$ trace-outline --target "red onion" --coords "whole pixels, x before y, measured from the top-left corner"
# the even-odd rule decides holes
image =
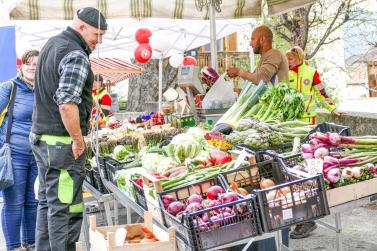
[[[185,205],[182,203],[178,201],[176,201],[171,203],[170,203],[167,209],[167,211],[171,214],[175,216],[180,212],[185,210]]]
[[[204,200],[203,199],[199,194],[192,194],[187,200],[187,204],[190,204],[194,202],[200,203]]]
[[[207,192],[207,196],[209,199],[216,200],[218,198],[219,194],[225,193],[224,192],[224,191],[222,187],[216,185],[211,187],[210,187]]]

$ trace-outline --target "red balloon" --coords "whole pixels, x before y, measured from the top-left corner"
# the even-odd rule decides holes
[[[152,35],[152,33],[149,29],[145,28],[141,28],[136,31],[135,36],[136,41],[140,44],[147,43],[148,45],[149,41],[149,37],[153,36]]]
[[[196,65],[197,63],[197,61],[195,57],[190,56],[186,56],[185,58],[184,56],[183,63],[184,66],[189,65]]]
[[[152,56],[152,49],[150,45],[146,43],[142,43],[144,44],[140,44],[135,50],[134,54],[135,60],[141,63],[145,63],[149,61]]]

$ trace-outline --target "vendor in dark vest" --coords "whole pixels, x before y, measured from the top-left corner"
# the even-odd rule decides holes
[[[100,112],[99,114],[103,117],[108,117],[110,114],[110,112],[112,101],[111,97],[106,88],[106,86],[103,82],[103,78],[101,74],[97,74],[94,76],[93,91],[92,93],[93,97],[93,101],[95,102],[99,101],[98,102],[100,106]],[[96,109],[94,106],[92,113],[93,116],[96,112]]]
[[[84,165],[85,161],[85,147],[83,136],[88,134],[92,105],[92,97],[93,75],[90,64],[89,55],[102,40],[102,37],[107,29],[107,24],[104,16],[95,8],[87,7],[77,11],[72,26],[61,33],[49,39],[41,51],[36,73],[34,113],[30,139],[38,167],[40,184],[38,197],[39,201],[37,216],[36,237],[36,250],[43,251],[73,251],[80,235],[83,209],[82,192],[82,186],[85,175]]]

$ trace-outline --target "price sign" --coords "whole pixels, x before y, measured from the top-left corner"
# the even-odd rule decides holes
[[[286,209],[282,211],[283,216],[283,220],[285,220],[292,219],[293,217],[293,213],[291,208],[287,209]]]
[[[249,154],[244,148],[240,153],[236,160],[235,165],[234,163],[234,168],[237,169],[240,165],[246,161],[248,161],[250,156],[251,156],[250,152]]]
[[[305,160],[307,167],[309,175],[316,175],[323,172],[323,160],[321,159],[316,158],[314,159],[307,159]]]

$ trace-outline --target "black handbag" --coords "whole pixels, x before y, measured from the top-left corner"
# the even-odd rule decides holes
[[[15,99],[17,87],[12,81],[11,101],[5,109],[8,109],[7,114],[8,112],[8,120],[7,124],[6,137],[5,141],[3,145],[0,149],[0,190],[2,190],[11,186],[14,184],[13,173],[13,169],[12,162],[10,145],[9,144],[12,125],[13,119],[13,115]]]

